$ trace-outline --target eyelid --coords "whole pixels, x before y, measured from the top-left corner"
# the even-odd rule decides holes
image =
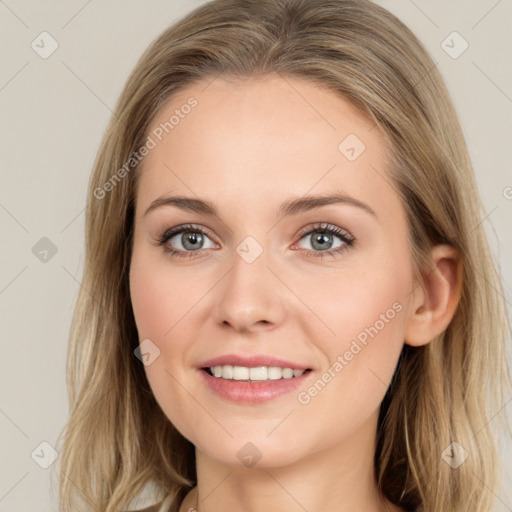
[[[215,240],[215,236],[211,234],[211,231],[207,228],[203,226],[192,224],[181,224],[165,230],[159,237],[160,240],[168,240],[172,238],[178,234],[189,231],[196,231],[201,233],[209,237],[213,242],[217,243]]]
[[[355,239],[348,230],[340,227],[333,224],[325,223],[319,223],[312,226],[308,226],[299,231],[297,235],[299,239],[314,232],[324,230],[328,232],[333,232],[337,236],[341,236],[345,237],[349,241],[355,241]]]
[[[299,231],[297,240],[290,248],[294,248],[303,238],[316,232],[325,232],[340,239],[343,243],[341,246],[323,251],[316,251],[309,249],[297,248],[311,256],[317,258],[331,257],[334,259],[336,255],[353,246],[356,240],[347,230],[336,225],[327,223],[318,223],[316,224],[307,226]],[[164,231],[164,233],[157,238],[155,245],[162,246],[164,250],[172,256],[183,257],[191,257],[202,254],[210,248],[203,249],[203,248],[192,251],[171,248],[167,246],[167,242],[176,236],[187,231],[199,232],[208,237],[214,244],[219,245],[215,240],[216,237],[210,235],[210,230],[206,227],[189,223],[175,226]]]
[[[307,258],[317,259],[321,261],[326,258],[330,258],[335,261],[342,253],[356,246],[356,239],[349,231],[334,224],[324,223],[316,223],[318,224],[308,226],[302,229],[297,236],[298,240],[291,247],[291,249],[295,250],[299,249]],[[338,246],[327,250],[319,251],[297,247],[301,240],[316,232],[324,232],[340,239],[342,243]]]
[[[199,232],[210,239],[213,244],[219,246],[218,242],[216,242],[215,237],[210,235],[210,230],[202,226],[188,223],[186,224],[178,225],[167,229],[161,234],[158,235],[154,241],[154,245],[163,249],[163,251],[172,257],[192,257],[198,254],[204,254],[205,249],[199,249],[196,251],[188,251],[174,248],[168,244],[171,239],[178,235],[188,231]]]

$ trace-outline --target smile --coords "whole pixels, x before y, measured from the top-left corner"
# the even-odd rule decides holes
[[[295,398],[297,388],[305,385],[315,373],[310,369],[294,369],[279,367],[248,367],[229,365],[200,368],[199,373],[208,390],[215,396],[224,400],[242,405],[255,405],[264,403],[286,395]]]
[[[295,369],[272,366],[268,367],[266,366],[250,367],[226,365],[209,367],[205,369],[211,376],[228,380],[243,381],[251,382],[252,381],[262,381],[288,379],[300,377],[306,370],[304,369]]]

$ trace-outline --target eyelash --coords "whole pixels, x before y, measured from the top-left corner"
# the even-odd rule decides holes
[[[343,252],[355,244],[356,239],[350,235],[347,231],[332,225],[327,224],[323,225],[319,224],[299,234],[299,240],[307,236],[317,232],[329,235],[333,235],[341,239],[345,243],[337,248],[325,251],[318,251],[306,250],[309,256],[321,259],[330,256],[334,259],[335,255]],[[167,244],[168,241],[178,234],[186,232],[196,232],[211,238],[205,230],[197,226],[189,224],[176,227],[165,231],[156,241],[156,245],[161,246],[166,253],[173,257],[185,258],[192,257],[202,250],[192,251],[183,251],[170,248]]]

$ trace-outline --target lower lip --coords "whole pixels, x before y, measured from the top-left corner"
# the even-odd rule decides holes
[[[305,380],[311,375],[312,371],[308,371],[297,377],[286,379],[247,382],[221,378],[212,376],[204,370],[199,370],[208,387],[219,396],[227,400],[238,403],[249,404],[256,404],[266,402],[296,390],[299,386],[303,385]]]

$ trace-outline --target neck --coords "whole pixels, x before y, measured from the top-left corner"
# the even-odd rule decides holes
[[[201,512],[223,512],[227,510],[249,510],[253,512],[264,512],[271,510],[290,512],[305,510],[309,512],[351,512],[362,509],[366,512],[397,512],[401,509],[382,499],[377,491],[373,471],[377,414],[349,438],[335,446],[329,446],[285,466],[272,466],[247,468],[228,465],[211,457],[200,449],[196,449],[197,486],[189,494],[183,503],[180,512],[189,512],[191,508]]]

